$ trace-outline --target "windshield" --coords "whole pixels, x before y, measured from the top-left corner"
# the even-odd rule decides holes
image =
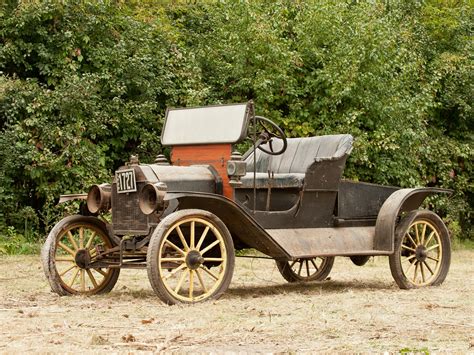
[[[199,144],[236,143],[246,137],[250,113],[250,103],[244,104],[237,104],[213,106],[189,108],[168,109],[165,118],[165,123],[163,128],[161,140],[162,144],[166,146]]]

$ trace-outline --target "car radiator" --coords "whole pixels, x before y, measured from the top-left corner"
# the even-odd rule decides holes
[[[142,213],[139,207],[139,192],[124,193],[117,193],[117,187],[115,182],[112,186],[112,215],[114,234],[119,235],[145,235],[149,233],[148,224],[150,218]],[[145,182],[137,182],[137,190],[140,191],[142,187],[147,183]]]

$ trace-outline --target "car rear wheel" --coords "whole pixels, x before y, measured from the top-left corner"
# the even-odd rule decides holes
[[[113,243],[109,237],[104,223],[97,218],[75,215],[63,219],[51,230],[42,249],[41,257],[44,271],[52,290],[59,295],[86,294],[86,295],[106,293],[112,290],[119,276],[120,269],[102,268],[90,268],[85,265],[93,259],[98,250],[105,251],[113,247]]]
[[[403,289],[407,289],[428,286],[440,285],[445,279],[449,270],[451,257],[451,250],[449,234],[447,229],[440,217],[431,211],[423,210],[412,212],[404,218],[411,221],[408,227],[404,226],[403,219],[399,225],[399,229],[396,234],[394,248],[394,254],[390,255],[389,262],[392,275],[398,286]]]
[[[315,257],[313,258],[300,258],[293,261],[276,261],[277,266],[282,276],[289,282],[298,282],[321,281],[326,279],[332,269],[335,257]]]
[[[162,220],[153,233],[147,252],[147,266],[148,276],[153,289],[160,299],[168,304],[187,303],[192,303],[219,298],[227,289],[231,281],[235,260],[233,242],[229,231],[222,221],[212,213],[203,210],[191,209],[176,212],[169,215]]]

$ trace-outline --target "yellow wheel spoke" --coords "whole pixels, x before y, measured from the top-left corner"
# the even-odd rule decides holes
[[[435,233],[433,230],[429,235],[427,240],[425,244],[423,245],[428,246],[429,244],[429,243],[434,235]]]
[[[410,260],[416,257],[416,255],[414,254],[410,256],[403,260],[402,259],[402,263]]]
[[[202,244],[210,228],[211,227],[207,226],[206,227],[203,232],[199,240],[197,246],[196,244],[196,249],[199,251]]]
[[[427,252],[439,247],[439,244],[436,244],[432,246],[431,247],[426,249],[426,253]]]
[[[417,246],[417,244],[414,240],[412,236],[411,236],[409,232],[407,232],[406,235],[410,240],[414,246]]]
[[[220,240],[218,239],[216,240],[200,252],[201,254],[202,255],[203,255],[208,251],[210,250],[215,246],[220,243]]]
[[[422,262],[418,263],[420,264],[420,267],[422,279],[423,283],[426,282],[425,271],[423,265],[423,263]]]
[[[67,246],[61,242],[58,242],[58,246],[60,247],[74,257],[75,256],[75,252],[72,250]]]
[[[82,227],[80,227],[79,232],[79,244],[80,248],[84,248],[84,228]]]
[[[78,266],[77,269],[73,275],[69,283],[69,287],[72,287],[81,269]]]
[[[418,227],[418,224],[416,224],[414,225],[416,236],[417,246],[420,242],[419,235]]]
[[[225,260],[222,258],[204,258],[204,262],[205,261],[221,262]]]
[[[416,261],[415,264],[415,269],[414,273],[413,282],[417,283],[416,282],[416,280],[418,272],[418,261]]]
[[[190,233],[190,247],[192,250],[195,246],[195,221],[193,221],[191,222]]]
[[[76,266],[74,263],[73,265],[63,271],[58,275],[61,277],[65,275],[65,274],[76,267]]]
[[[185,258],[183,257],[179,258],[161,258],[160,261],[163,262],[174,262],[179,261],[184,262],[185,260]]]
[[[200,268],[203,270],[210,276],[216,280],[220,279],[217,277],[219,276],[217,276],[208,269],[205,267],[201,265]]]
[[[96,250],[98,249],[93,249],[89,252],[90,254],[90,256],[91,260],[95,260],[100,253]]]
[[[299,274],[301,277],[302,266],[303,268],[303,262],[301,259],[299,262],[298,276]]]
[[[80,281],[81,291],[84,292],[85,292],[85,271],[86,270],[82,269],[80,271]]]
[[[57,256],[56,255],[55,261],[58,262],[58,261],[61,262],[74,262],[75,259],[71,257]]]
[[[434,261],[439,262],[439,259],[429,256],[427,256],[427,258]]]
[[[204,293],[207,293],[208,291],[207,287],[205,285],[204,281],[200,272],[199,273],[199,269],[196,269],[196,274],[201,285],[204,291]]]
[[[74,248],[75,252],[76,251],[79,249],[77,244],[70,230],[69,232],[68,230],[67,235],[69,240]]]
[[[180,253],[184,256],[185,254],[185,252],[181,249],[178,247],[173,243],[167,239],[165,242],[167,244]]]
[[[104,277],[108,274],[99,268],[96,269],[93,269],[96,271],[100,274],[104,276]]]
[[[193,300],[194,286],[194,271],[190,269],[189,272],[190,274],[189,279],[190,277],[189,292],[189,297],[192,301]]]
[[[182,243],[185,250],[186,251],[190,250],[189,249],[189,247],[182,232],[180,228],[180,226],[176,226],[176,229],[178,233],[180,239]]]
[[[401,247],[408,250],[415,252],[416,252],[416,250],[407,246],[403,244],[402,243]]]
[[[86,270],[89,277],[91,281],[94,286],[95,289],[96,287],[97,289],[98,285],[95,278],[92,273],[88,268],[87,270]]]
[[[423,262],[426,267],[430,272],[433,276],[434,274],[434,273],[430,266],[429,267],[428,263],[425,262],[427,261],[423,261]]]
[[[93,230],[91,234],[91,235],[88,240],[85,247],[86,249],[90,250],[93,240],[96,235],[96,234]]]
[[[179,271],[183,269],[187,266],[184,262],[183,264],[182,264],[178,267],[172,271],[167,275],[162,276],[162,280],[163,279],[165,280],[170,278],[174,275]]]
[[[178,293],[181,288],[183,283],[186,276],[186,271],[182,271],[184,272],[182,273],[177,285],[176,286],[174,290],[175,293]]]
[[[410,263],[409,267],[408,268],[405,273],[405,274],[408,278],[408,276],[412,268],[416,263],[417,261],[415,260],[414,262]]]
[[[427,223],[423,224],[423,227],[421,235],[421,244],[424,245],[425,236],[426,232],[427,224],[425,224]]]

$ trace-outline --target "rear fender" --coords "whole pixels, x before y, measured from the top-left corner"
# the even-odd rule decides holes
[[[170,205],[176,206],[174,210],[193,209],[200,209],[208,211],[216,215],[227,227],[231,233],[236,246],[253,248],[275,259],[289,260],[291,257],[258,223],[248,212],[231,200],[223,196],[219,195],[203,193],[183,192],[175,193],[171,192],[166,194],[165,199],[170,201]]]
[[[374,250],[379,251],[385,251],[392,255],[394,251],[395,232],[397,225],[398,218],[402,212],[409,212],[418,209],[428,195],[443,193],[452,194],[451,190],[436,188],[413,188],[411,189],[400,189],[391,194],[381,207],[377,217],[375,231]],[[404,218],[402,222],[404,224],[410,224],[413,219],[408,218]]]

